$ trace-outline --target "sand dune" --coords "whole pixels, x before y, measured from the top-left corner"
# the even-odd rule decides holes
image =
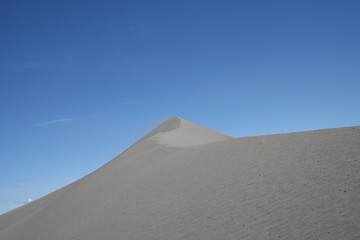
[[[178,239],[332,239],[360,239],[360,127],[353,127],[253,137],[233,138],[178,118],[171,118],[149,133],[127,150],[102,167],[83,178],[61,189],[31,203],[0,216],[0,240],[59,240],[82,239],[86,240],[129,239],[141,240]]]

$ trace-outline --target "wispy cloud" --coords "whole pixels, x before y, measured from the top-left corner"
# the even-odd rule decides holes
[[[42,196],[67,185],[79,179],[80,177],[69,177],[64,176],[63,178],[53,179],[47,179],[47,181],[40,181],[20,182],[7,186],[0,186],[0,215],[21,206],[32,202]]]
[[[82,118],[78,117],[74,118],[62,118],[50,121],[42,122],[34,125],[38,127],[41,126],[57,125],[71,122],[75,121],[82,120]]]
[[[24,205],[33,201],[33,199],[31,198],[29,198],[25,201],[18,201],[13,203],[15,204],[19,204]]]

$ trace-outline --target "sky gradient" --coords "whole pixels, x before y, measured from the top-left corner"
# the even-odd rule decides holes
[[[19,206],[30,198],[36,199],[89,173],[102,165],[124,150],[168,116],[178,116],[235,137],[299,131],[326,128],[360,125],[360,1],[305,0],[299,1],[176,1],[97,1],[93,0],[63,1],[5,1],[0,2],[0,109],[0,214]]]

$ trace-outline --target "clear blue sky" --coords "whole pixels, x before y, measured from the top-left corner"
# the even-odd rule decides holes
[[[343,0],[259,1],[254,0],[218,1],[203,0],[143,1],[97,1],[93,0],[31,1],[3,0],[0,4],[0,167],[0,213],[10,210],[30,198],[35,199],[94,170],[121,152],[167,116],[176,115],[233,136],[256,135],[356,125],[360,124],[360,1]]]

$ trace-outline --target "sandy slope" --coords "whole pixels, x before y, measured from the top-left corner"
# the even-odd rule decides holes
[[[109,239],[249,239],[360,239],[360,127],[354,127],[235,139],[180,119],[174,118],[168,120],[155,129],[130,148],[101,168],[85,177],[47,196],[8,213],[0,216],[0,240],[21,239],[28,240]]]

